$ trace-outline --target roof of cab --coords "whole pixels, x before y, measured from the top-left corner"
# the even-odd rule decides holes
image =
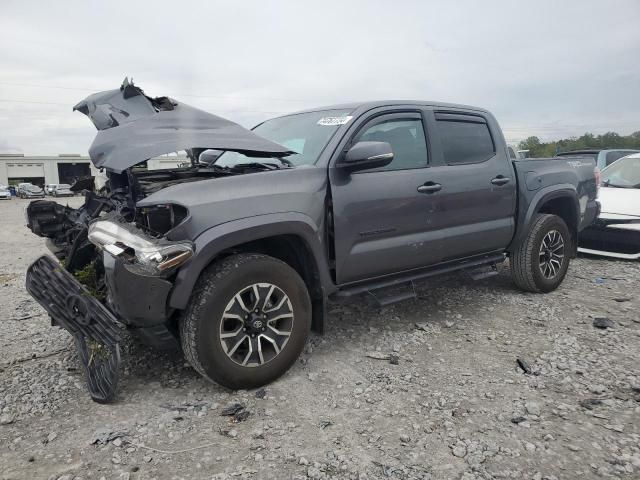
[[[490,113],[485,109],[467,105],[433,101],[399,100],[380,100],[376,101],[350,102],[306,109],[282,115],[280,116],[286,116],[314,112],[330,110],[361,110],[365,111],[376,108],[382,107],[406,105],[424,106],[435,107],[450,109],[458,109],[467,110],[484,113]]]

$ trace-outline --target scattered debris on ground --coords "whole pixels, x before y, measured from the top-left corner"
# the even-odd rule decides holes
[[[593,321],[593,326],[597,328],[602,329],[612,328],[614,327],[614,323],[609,319],[604,317],[596,317]]]

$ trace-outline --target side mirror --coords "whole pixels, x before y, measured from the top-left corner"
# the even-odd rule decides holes
[[[220,150],[209,149],[204,151],[199,155],[198,159],[198,163],[201,164],[210,165],[214,163],[224,152]]]
[[[349,149],[343,157],[337,162],[336,167],[346,171],[351,172],[382,167],[388,165],[393,160],[394,156],[393,152],[389,143],[385,142],[371,141],[363,141],[357,143]]]

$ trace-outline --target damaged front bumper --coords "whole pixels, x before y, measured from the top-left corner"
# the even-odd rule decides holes
[[[173,285],[172,279],[177,268],[189,259],[194,247],[188,242],[174,242],[150,237],[134,225],[112,218],[105,220],[101,218],[90,223],[85,237],[93,246],[92,277],[100,276],[102,288],[96,289],[85,280],[86,271],[71,273],[60,263],[48,256],[42,256],[28,268],[26,286],[29,293],[51,316],[53,324],[66,329],[74,338],[86,376],[90,395],[95,401],[103,403],[113,400],[117,387],[120,358],[119,339],[121,330],[126,326],[143,338],[147,342],[159,347],[175,344],[175,338],[166,326],[173,311],[168,307],[168,297]],[[67,256],[65,262],[66,267],[73,263],[73,257]],[[30,225],[39,225],[35,218],[29,219]]]
[[[108,293],[106,301],[109,307],[120,320],[127,325],[134,328],[149,328],[166,321],[170,315],[167,305],[168,296],[174,284],[166,279],[157,277],[140,275],[131,271],[122,259],[115,257],[107,252],[103,252],[103,263],[105,271],[105,281]]]
[[[174,242],[150,237],[134,225],[110,219],[101,219],[90,224],[88,231],[88,239],[97,249],[101,257],[106,289],[106,304],[121,322],[134,329],[149,342],[161,347],[162,342],[157,338],[160,326],[165,324],[173,312],[166,301],[173,286],[172,279],[177,269],[185,263],[193,254],[193,245],[189,242]]]
[[[103,305],[79,282],[56,261],[47,256],[41,256],[28,268],[26,278],[26,288],[32,296],[49,314],[55,324],[66,329],[74,338],[81,362],[84,368],[90,395],[96,402],[105,403],[111,401],[115,395],[119,375],[120,353],[119,345],[120,337],[120,329],[114,315]]]

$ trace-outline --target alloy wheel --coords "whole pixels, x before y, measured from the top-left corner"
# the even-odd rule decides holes
[[[539,252],[539,266],[541,274],[547,279],[553,279],[560,271],[564,261],[565,251],[565,243],[562,234],[556,230],[550,230],[544,237],[541,244]]]
[[[275,285],[268,283],[256,283],[241,290],[234,295],[225,308],[220,324],[220,340],[223,350],[230,359],[239,365],[247,367],[255,367],[260,366],[272,360],[280,353],[287,343],[292,332],[294,317],[293,307],[289,298],[284,291]]]

